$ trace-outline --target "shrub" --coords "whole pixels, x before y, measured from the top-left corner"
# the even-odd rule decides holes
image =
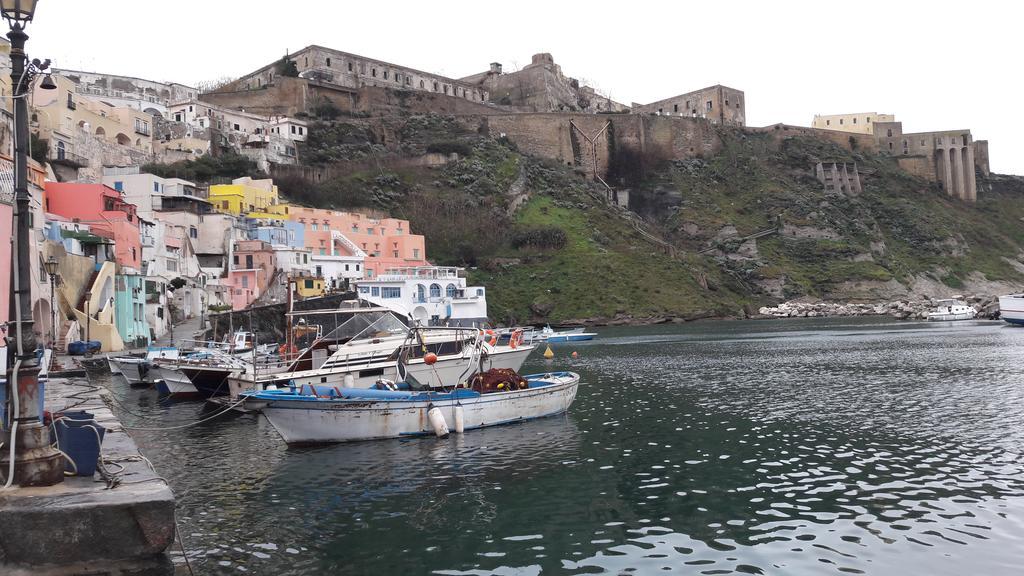
[[[530,247],[544,249],[561,249],[567,244],[567,235],[564,230],[555,226],[537,226],[539,227],[520,228],[514,231],[511,237],[511,245],[516,248]]]
[[[468,156],[472,153],[469,145],[463,142],[455,141],[441,141],[429,143],[426,147],[426,153],[433,153],[450,154],[455,153],[461,156]]]

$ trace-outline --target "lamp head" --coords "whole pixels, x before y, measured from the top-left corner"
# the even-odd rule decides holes
[[[55,90],[57,87],[52,78],[51,74],[46,74],[43,79],[39,87],[44,90]]]
[[[37,4],[37,0],[0,0],[0,9],[4,18],[8,21],[12,28],[19,29],[23,29],[27,23],[32,21]]]
[[[58,262],[55,257],[51,255],[44,263],[45,270],[48,275],[52,276],[56,275],[59,266]]]

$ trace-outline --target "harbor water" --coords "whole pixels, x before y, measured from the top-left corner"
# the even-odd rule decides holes
[[[568,368],[583,375],[577,400],[567,415],[442,438],[387,440],[308,448],[287,448],[269,423],[259,415],[230,415],[178,430],[134,432],[137,443],[175,490],[183,543],[196,574],[594,574],[1020,574],[1024,562],[1024,331],[993,322],[924,323],[873,319],[806,319],[750,322],[700,322],[677,326],[602,329],[596,341],[557,346],[550,365],[536,352],[523,368],[526,373]],[[120,405],[114,409],[127,426],[164,427],[194,421],[214,410],[198,402],[160,402],[152,390],[132,390],[118,377],[103,376],[95,382],[111,386]]]

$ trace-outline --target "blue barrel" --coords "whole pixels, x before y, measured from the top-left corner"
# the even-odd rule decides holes
[[[57,415],[64,417],[55,421],[54,426],[57,437],[58,447],[69,456],[74,463],[74,467],[69,463],[65,463],[65,468],[68,472],[77,470],[77,476],[93,476],[100,453],[102,441],[106,429],[101,427],[93,420],[94,414],[84,411],[70,411]]]

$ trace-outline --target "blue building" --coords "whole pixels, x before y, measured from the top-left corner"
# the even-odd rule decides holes
[[[115,281],[115,320],[117,329],[126,347],[133,348],[147,347],[150,343],[150,331],[146,321],[145,308],[146,303],[145,284],[145,277],[138,275],[126,275],[118,274]]]

